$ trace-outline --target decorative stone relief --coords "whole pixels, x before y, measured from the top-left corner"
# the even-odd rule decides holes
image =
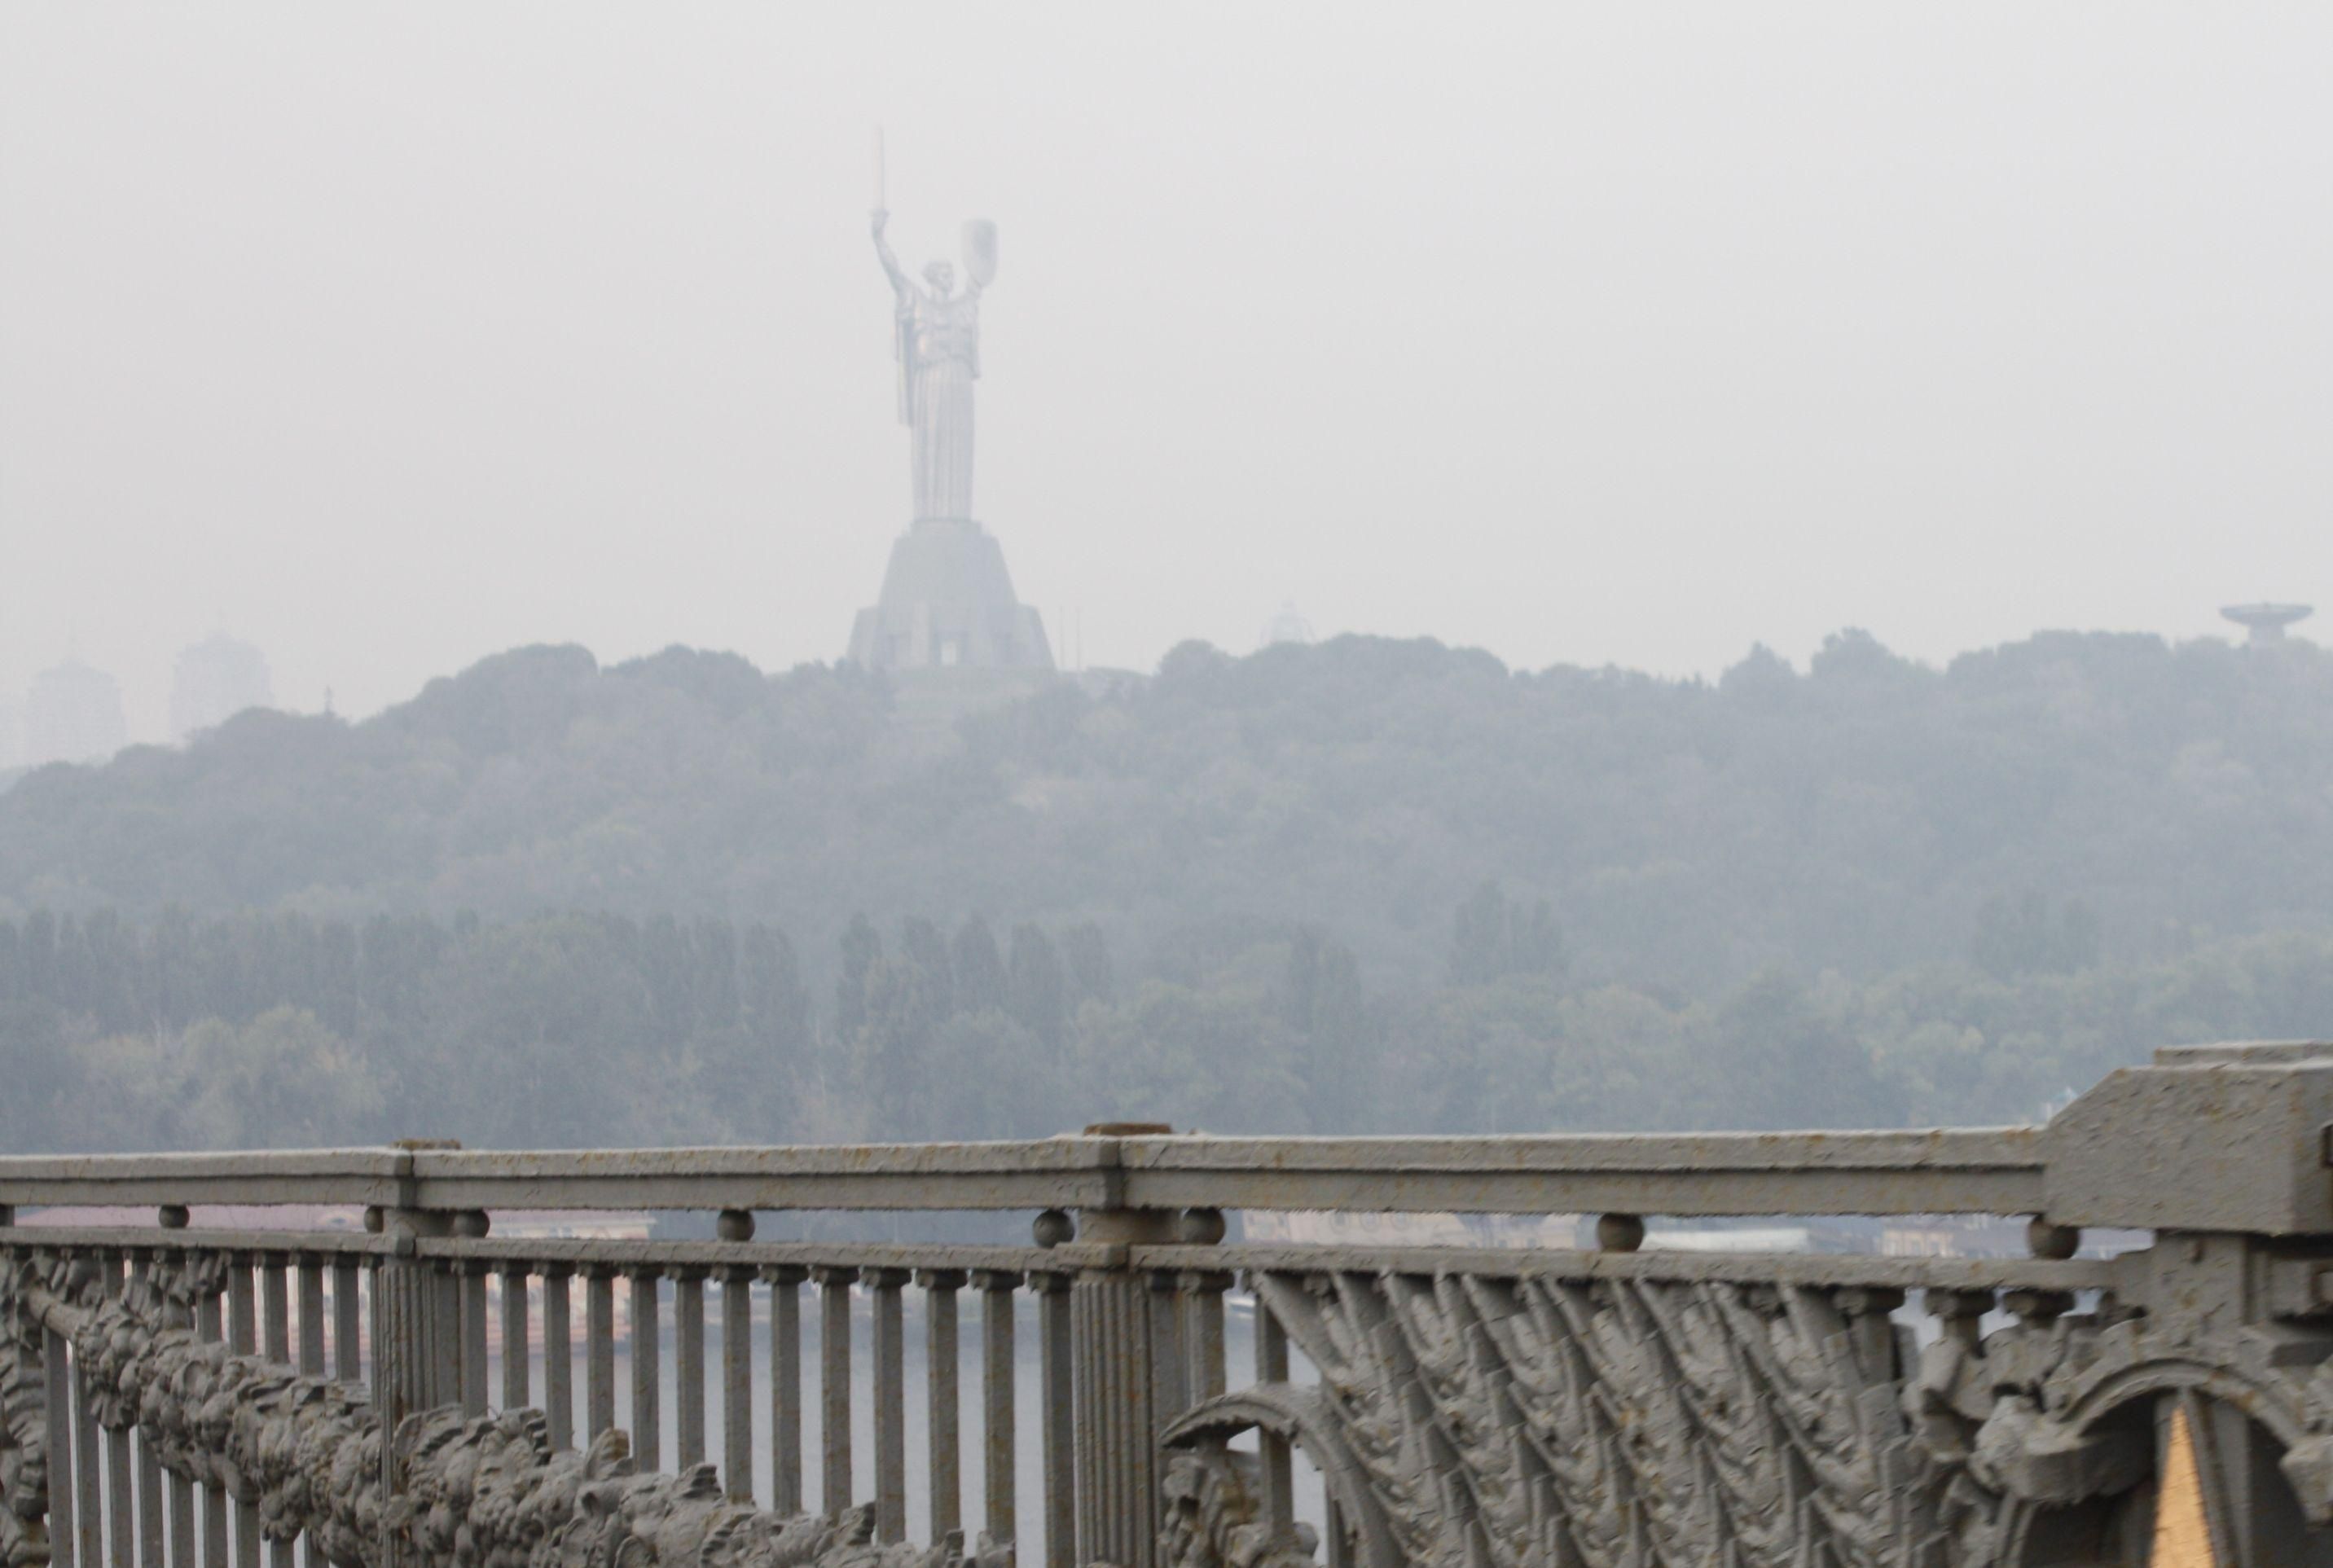
[[[1319,1536],[1310,1526],[1300,1524],[1276,1531],[1264,1513],[1259,1466],[1254,1457],[1213,1444],[1170,1455],[1165,1477],[1159,1559],[1163,1568],[1313,1568]]]
[[[135,1425],[168,1471],[256,1505],[264,1535],[279,1541],[307,1534],[332,1563],[352,1568],[380,1563],[387,1531],[408,1542],[422,1562],[455,1568],[1011,1568],[1012,1550],[984,1540],[968,1554],[959,1534],[927,1549],[875,1542],[871,1504],[835,1518],[784,1517],[725,1501],[711,1465],[675,1476],[637,1474],[622,1432],[603,1433],[588,1452],[552,1451],[543,1412],[525,1409],[471,1418],[448,1406],[408,1418],[394,1437],[407,1490],[382,1507],[379,1429],[365,1389],[314,1377],[197,1338],[191,1303],[218,1283],[216,1259],[158,1262],[125,1299],[101,1294],[93,1269],[26,1264],[11,1282],[12,1333],[0,1353],[15,1355],[14,1382],[39,1365],[37,1338],[43,1324],[71,1337],[99,1423],[115,1431]],[[41,1429],[37,1419],[18,1426],[12,1405],[10,1436]],[[10,1516],[25,1536],[12,1492]]]
[[[2114,1455],[2085,1449],[2063,1459],[2041,1429],[2022,1425],[1985,1378],[1944,1371],[1926,1403],[1904,1397],[1915,1364],[1907,1335],[1887,1318],[1900,1298],[1890,1293],[1767,1284],[1288,1273],[1260,1277],[1258,1293],[1320,1373],[1320,1393],[1368,1494],[1359,1515],[1388,1535],[1402,1563],[1512,1568],[1576,1563],[1589,1568],[1672,1568],[1718,1562],[1747,1568],[1973,1568],[2002,1560],[2008,1486],[2127,1486],[2132,1477]],[[2033,1352],[2004,1343],[2001,1368],[2031,1362]]]
[[[19,1310],[14,1272],[0,1269],[0,1562],[6,1568],[44,1568],[52,1557],[45,1517],[48,1514],[47,1413],[41,1323]]]
[[[2333,1525],[2333,1361],[2321,1330],[2291,1323],[2182,1332],[2136,1315],[2098,1318],[2035,1314],[1974,1344],[1948,1336],[1929,1346],[1902,1397],[1937,1481],[1940,1515],[1952,1534],[1956,1564],[2009,1561],[2035,1514],[2114,1498],[2140,1485],[2155,1468],[2152,1421],[2113,1419],[2165,1395],[2189,1392],[2240,1409],[2284,1449],[2280,1466],[2301,1515],[2311,1526]]]

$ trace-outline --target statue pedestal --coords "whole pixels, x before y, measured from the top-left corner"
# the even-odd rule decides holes
[[[1051,671],[1054,665],[1038,611],[1016,600],[999,542],[971,520],[922,519],[894,542],[878,604],[858,612],[846,658],[871,669],[901,669],[959,667]]]

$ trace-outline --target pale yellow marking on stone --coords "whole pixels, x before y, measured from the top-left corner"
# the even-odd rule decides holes
[[[2160,1478],[2149,1561],[2150,1568],[2219,1568],[2211,1543],[2194,1446],[2185,1407],[2175,1406],[2163,1473]]]

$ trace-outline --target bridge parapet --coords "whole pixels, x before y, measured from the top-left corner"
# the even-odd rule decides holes
[[[795,1563],[1286,1568],[1300,1561],[1659,1568],[1703,1563],[1916,1568],[2161,1563],[2187,1529],[2220,1565],[2333,1562],[2333,1049],[2283,1044],[2177,1050],[2110,1078],[2042,1129],[1457,1139],[1213,1139],[1130,1129],[1013,1143],[503,1153],[440,1148],[0,1159],[0,1200],[25,1220],[0,1227],[0,1544],[10,1568],[241,1568],[422,1563],[476,1568],[774,1568]],[[1666,1246],[1665,1220],[1896,1215],[2021,1217],[2025,1255],[1977,1257],[1765,1251],[1704,1228],[1692,1251]],[[1278,1211],[1589,1217],[1589,1245],[1493,1246],[1234,1239],[1238,1216]],[[926,1217],[985,1210],[1031,1215],[1028,1246],[771,1237],[812,1214],[880,1212],[894,1235]],[[713,1237],[498,1235],[497,1216],[574,1211],[712,1214]],[[227,1205],[360,1207],[364,1230],[193,1224]],[[156,1206],[153,1225],[42,1224],[41,1207]],[[2113,1257],[2080,1244],[2104,1227],[2141,1234]]]

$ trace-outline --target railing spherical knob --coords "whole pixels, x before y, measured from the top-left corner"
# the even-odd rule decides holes
[[[1210,1207],[1193,1207],[1183,1211],[1176,1218],[1177,1239],[1187,1245],[1211,1246],[1220,1243],[1226,1234],[1225,1217],[1220,1209]]]
[[[1032,1225],[1032,1237],[1037,1247],[1051,1249],[1075,1239],[1076,1225],[1071,1217],[1062,1209],[1050,1208],[1039,1213]]]
[[[1646,1236],[1646,1227],[1642,1217],[1631,1214],[1607,1213],[1599,1217],[1595,1227],[1598,1248],[1607,1251],[1631,1253],[1640,1250]]]
[[[724,1242],[744,1242],[752,1240],[755,1231],[755,1220],[751,1211],[740,1209],[727,1209],[721,1212],[716,1220],[715,1230],[717,1238]]]
[[[2029,1251],[2033,1257],[2046,1260],[2061,1261],[2072,1258],[2079,1247],[2080,1233],[2079,1228],[2052,1223],[2039,1215],[2029,1220],[2026,1235]]]

